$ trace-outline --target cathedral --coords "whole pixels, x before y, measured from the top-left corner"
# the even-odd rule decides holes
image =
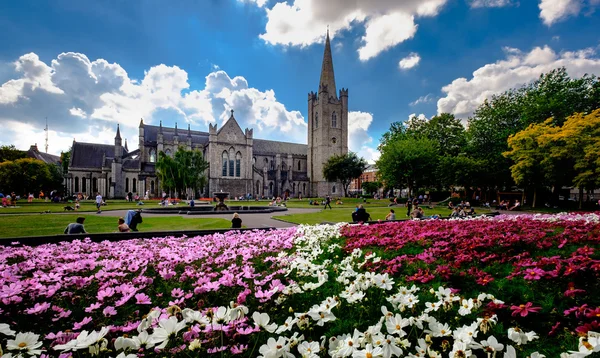
[[[210,165],[207,171],[207,185],[199,195],[207,197],[218,191],[229,192],[232,198],[249,194],[255,197],[317,197],[342,195],[343,189],[339,183],[329,182],[323,177],[323,166],[332,155],[348,154],[348,90],[342,88],[337,94],[329,35],[327,34],[318,91],[308,93],[308,122],[307,145],[254,138],[252,129],[242,130],[235,119],[233,109],[228,120],[219,128],[210,123],[208,132],[192,130],[189,126],[185,129],[163,127],[161,122],[157,127],[140,122],[138,149],[129,152],[126,140],[123,144],[118,125],[114,145],[73,142],[66,183],[71,194],[81,193],[92,196],[97,192],[108,198],[123,198],[130,192],[143,196],[147,192],[150,197],[160,197],[162,193],[161,184],[157,177],[155,165],[160,151],[172,156],[180,147],[201,151]]]

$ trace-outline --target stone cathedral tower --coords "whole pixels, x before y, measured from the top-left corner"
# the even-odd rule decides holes
[[[310,182],[310,193],[312,197],[322,197],[326,195],[331,195],[335,196],[344,194],[340,184],[327,182],[323,175],[323,166],[332,155],[348,154],[348,90],[342,88],[337,95],[330,42],[329,31],[327,33],[322,66],[319,85],[317,94],[311,91],[308,95],[308,145],[307,162],[308,168],[307,172]]]

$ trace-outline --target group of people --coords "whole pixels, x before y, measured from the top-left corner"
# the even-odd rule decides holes
[[[14,193],[16,192],[12,192],[10,195],[2,196],[2,207],[6,207],[4,208],[11,206],[15,207],[18,199],[18,196]]]
[[[143,222],[141,214],[141,210],[128,210],[128,211],[125,217],[118,217],[117,232],[137,232],[138,230],[137,225]],[[85,217],[78,217],[75,223],[68,224],[64,231],[64,234],[83,234],[87,233],[84,227]]]
[[[521,206],[521,202],[517,199],[511,206],[511,204],[510,200],[504,200],[500,201],[496,206],[496,201],[494,200],[493,204],[496,208],[498,210],[507,210],[511,211],[516,210],[520,210]]]

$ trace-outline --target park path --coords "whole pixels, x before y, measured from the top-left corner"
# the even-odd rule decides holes
[[[255,213],[246,213],[240,212],[240,216],[243,222],[243,225],[248,228],[260,228],[269,227],[284,228],[298,225],[297,224],[280,221],[272,218],[272,216],[278,216],[296,214],[317,212],[322,209],[304,208],[288,208],[288,211],[284,212],[268,213],[261,214]],[[197,215],[171,214],[155,214],[148,212],[143,212],[143,218],[156,217],[168,217],[179,216],[187,219],[210,218],[220,218],[228,220],[231,220],[233,214],[219,214]],[[125,217],[127,210],[112,210],[110,211],[104,211],[98,216]],[[86,214],[94,214],[92,212]]]

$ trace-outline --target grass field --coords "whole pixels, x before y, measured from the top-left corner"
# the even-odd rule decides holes
[[[62,215],[42,214],[44,215],[13,215],[0,217],[0,221],[2,228],[0,231],[0,238],[13,237],[38,236],[62,234],[68,224],[74,222],[78,216],[86,217],[84,225],[87,233],[104,233],[117,231],[117,217],[97,216],[96,214]],[[222,229],[231,227],[231,221],[218,218],[185,218],[178,216],[172,217],[143,217],[143,223],[138,225],[138,230],[143,232],[156,231],[181,230]]]
[[[10,206],[5,208],[0,206],[0,214],[12,214],[35,213],[39,213],[49,211],[52,213],[65,212],[64,207],[67,206],[75,207],[75,203],[55,203],[42,201],[37,199],[30,203],[28,203],[26,199],[17,201],[17,203],[15,207]],[[107,200],[107,205],[102,207],[103,211],[115,210],[136,209],[140,208],[136,202],[128,202],[124,200]],[[95,201],[90,200],[80,202],[80,208],[77,212],[96,212],[96,208]],[[158,201],[154,200],[147,200],[144,207],[153,207],[157,206]]]
[[[334,206],[334,209],[323,210],[318,212],[301,214],[295,214],[276,216],[274,218],[284,221],[299,224],[319,224],[325,222],[348,222],[352,220],[351,214],[354,207],[340,208]],[[390,209],[394,209],[396,215],[396,219],[403,219],[408,218],[407,213],[407,208],[403,206],[391,207],[368,207],[367,211],[371,216],[371,220],[384,220]],[[444,207],[442,207],[431,209],[424,207],[424,211],[426,216],[437,214],[445,217],[450,215],[450,210]],[[489,210],[482,211],[481,209],[477,209],[478,213],[487,213]]]

